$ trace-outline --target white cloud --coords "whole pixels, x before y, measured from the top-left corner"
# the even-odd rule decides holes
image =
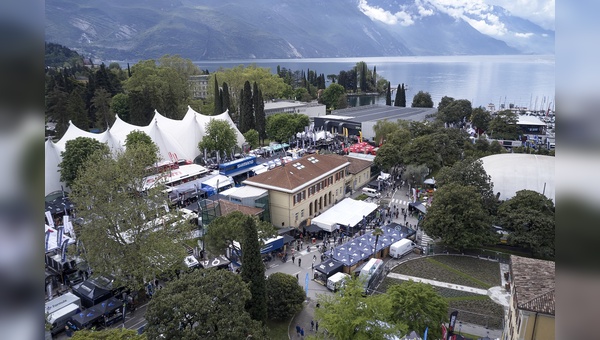
[[[515,33],[515,36],[521,38],[528,38],[534,35],[534,34],[529,32],[527,33]]]
[[[514,15],[531,21],[546,29],[555,30],[555,0],[483,0],[488,4],[501,6],[509,11]]]
[[[409,26],[415,23],[414,21],[409,13],[401,11],[395,13],[391,13],[391,12],[378,7],[373,7],[368,5],[366,0],[360,0],[358,6],[361,11],[371,19],[374,20],[380,21],[389,25],[399,24],[403,26]]]
[[[418,12],[421,17],[425,17],[430,16],[434,14],[434,11],[431,9],[426,9],[422,6],[418,6]]]

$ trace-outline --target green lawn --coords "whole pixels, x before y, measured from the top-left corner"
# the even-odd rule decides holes
[[[285,339],[289,339],[288,327],[290,320],[280,321],[273,321],[269,320],[266,322],[267,328],[267,334],[270,339],[274,340]]]

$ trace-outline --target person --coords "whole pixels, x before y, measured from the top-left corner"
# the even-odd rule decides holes
[[[315,324],[315,331],[318,332],[319,325],[318,320]]]
[[[311,320],[310,324],[311,326],[311,331],[315,330],[314,329],[314,324],[315,326],[314,320]]]
[[[300,334],[302,339],[304,336],[304,330],[301,326],[300,330]]]
[[[297,323],[296,327],[297,335],[300,336],[300,327]]]
[[[67,336],[67,337],[71,338],[73,334],[73,332],[71,328],[67,325],[65,325],[65,332]]]
[[[296,255],[292,254],[292,259],[293,265],[295,262],[295,256]]]
[[[299,268],[301,265],[301,258],[299,258],[298,260]]]
[[[316,260],[316,254],[314,254],[313,257],[313,264]]]

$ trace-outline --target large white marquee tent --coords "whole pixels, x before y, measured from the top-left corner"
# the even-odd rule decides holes
[[[176,120],[165,117],[156,111],[151,123],[146,126],[137,126],[125,122],[117,116],[113,125],[103,133],[97,134],[80,129],[70,122],[67,130],[62,138],[55,143],[47,139],[45,145],[45,195],[60,190],[64,183],[60,182],[60,175],[58,165],[61,161],[61,152],[65,150],[66,142],[79,137],[86,137],[93,138],[108,145],[113,152],[123,151],[126,137],[129,133],[135,130],[143,131],[151,137],[158,147],[163,160],[172,160],[183,159],[192,160],[201,153],[196,146],[206,134],[206,125],[212,118],[227,121],[235,130],[237,134],[237,143],[240,147],[245,141],[243,136],[230,118],[228,111],[216,116],[203,115],[188,107],[188,111],[182,120]]]
[[[364,216],[367,216],[378,208],[378,204],[351,199],[353,198],[346,198],[332,207],[313,219],[311,223],[330,233],[341,225],[354,227],[361,222]]]

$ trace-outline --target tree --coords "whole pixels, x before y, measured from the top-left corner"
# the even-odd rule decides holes
[[[401,92],[399,98],[399,105],[396,105],[402,107],[406,107],[406,90],[403,82],[401,85]]]
[[[388,81],[388,83],[386,91],[386,104],[387,106],[391,106],[392,105],[391,100],[391,85]]]
[[[206,125],[206,134],[198,144],[198,147],[201,152],[205,149],[209,152],[217,152],[218,155],[222,155],[232,151],[237,143],[237,136],[235,130],[227,121],[218,119],[211,119]]]
[[[88,330],[86,329],[75,332],[71,338],[75,340],[145,340],[147,336],[143,335],[138,335],[136,330],[121,328],[109,328],[101,330]]]
[[[523,247],[530,249],[533,255],[545,258],[554,258],[555,254],[555,207],[553,202],[544,195],[534,191],[528,190],[520,190],[510,199],[503,202],[498,209],[498,219],[502,227],[510,233],[508,240],[510,244]]]
[[[223,82],[222,87],[222,108],[223,112],[227,111],[231,114],[232,111],[231,106],[231,101],[228,84],[225,82]],[[216,75],[215,78],[216,80]]]
[[[287,142],[299,132],[303,131],[305,126],[309,125],[310,121],[307,115],[301,114],[296,114],[278,113],[267,117],[266,126],[266,133],[269,138],[278,142]]]
[[[377,258],[376,253],[377,255],[377,248],[379,237],[384,234],[382,229],[380,228],[375,228],[372,234],[373,235],[375,236],[374,253],[374,258]]]
[[[396,92],[394,103],[394,106],[399,107],[401,106],[401,99],[402,91],[401,84],[398,84],[398,86]]]
[[[473,125],[477,127],[478,135],[488,130],[489,125],[492,119],[491,114],[486,110],[480,106],[474,109],[473,110],[471,115],[470,120]]]
[[[240,95],[241,100],[240,109],[240,114],[238,126],[240,132],[244,133],[251,129],[255,129],[255,121],[253,104],[252,95],[252,90],[250,84],[250,82],[246,81]]]
[[[402,159],[405,165],[414,164],[425,164],[430,170],[430,172],[436,172],[441,166],[442,162],[442,158],[438,150],[433,137],[425,135],[414,138],[401,147],[401,153]]]
[[[121,93],[116,94],[111,100],[110,106],[112,114],[120,116],[118,117],[126,122],[130,122],[130,116],[129,99],[127,94]]]
[[[491,121],[489,125],[489,131],[492,138],[496,139],[517,140],[519,133],[519,129],[517,125],[518,119],[516,114],[509,110],[498,112],[496,115]]]
[[[260,323],[251,319],[244,307],[251,297],[248,287],[242,280],[240,276],[225,270],[210,269],[206,270],[198,270],[185,274],[165,285],[163,289],[157,290],[148,307],[145,317],[148,322],[146,333],[149,339],[243,339],[267,339],[264,330]]]
[[[445,108],[446,107],[455,100],[453,97],[445,96],[444,95],[438,105],[438,112],[443,111]]]
[[[260,131],[263,131],[263,137],[265,134],[266,122],[266,118],[264,110],[264,102],[262,97],[262,93],[257,83],[254,81],[253,88],[252,97],[254,112],[254,129],[260,133]]]
[[[445,105],[442,109],[438,109],[438,117],[445,123],[452,125],[459,124],[463,123],[467,119],[471,117],[472,111],[472,107],[470,101],[463,99],[458,100],[453,100]]]
[[[256,130],[252,129],[251,129],[244,133],[243,135],[246,141],[250,146],[251,149],[256,149],[259,145],[259,134]]]
[[[407,324],[409,330],[413,330],[422,335],[428,327],[428,333],[431,338],[436,339],[441,338],[441,332],[440,325],[448,320],[448,301],[439,295],[431,285],[410,281],[405,281],[400,284],[393,285],[387,290],[387,294],[390,300],[392,309],[391,318],[397,322],[403,322]]]
[[[73,185],[70,197],[75,205],[79,207],[77,215],[85,221],[77,232],[78,238],[84,245],[84,257],[96,274],[116,276],[118,283],[136,290],[142,288],[144,283],[158,275],[170,273],[174,270],[182,268],[186,250],[181,244],[191,231],[191,225],[176,212],[166,213],[165,188],[157,178],[152,184],[146,180],[148,156],[154,149],[145,144],[138,143],[131,146],[114,157],[105,153],[96,153],[89,157],[79,176]],[[139,193],[144,189],[144,194]]]
[[[93,98],[91,100],[92,107],[95,111],[96,127],[102,130],[106,130],[114,121],[114,116],[111,115],[110,105],[111,101],[111,94],[103,88],[100,88],[95,91]]]
[[[384,339],[392,335],[399,333],[405,334],[408,329],[403,322],[389,323],[391,304],[386,294],[363,296],[364,288],[361,279],[355,278],[346,281],[345,286],[335,296],[323,295],[318,299],[321,307],[315,310],[315,319],[319,321],[320,328],[327,330],[328,335],[337,340],[346,340],[357,339],[361,340],[374,339]]]
[[[250,299],[246,301],[246,309],[249,313],[252,319],[265,323],[267,316],[266,286],[265,275],[265,267],[262,261],[260,250],[259,236],[254,219],[250,216],[245,216],[243,226],[243,237],[241,242],[242,250],[242,261],[241,274],[242,280],[248,284],[251,295]]]
[[[80,87],[76,87],[69,95],[68,100],[66,108],[67,114],[70,118],[73,124],[83,130],[88,131],[90,126],[86,108],[85,106],[85,102],[82,97],[83,95],[83,91]]]
[[[387,141],[389,136],[390,136],[401,128],[398,123],[392,122],[385,120],[378,120],[373,127],[375,134],[374,140],[378,143],[382,144]]]
[[[431,98],[431,95],[427,92],[419,91],[413,98],[412,107],[416,107],[431,108],[433,107],[433,102]]]
[[[243,237],[243,225],[246,215],[238,211],[236,211],[224,216],[216,217],[207,227],[207,231],[204,237],[204,241],[207,248],[212,254],[226,254],[226,250],[229,248],[236,250],[239,254],[240,249],[234,241],[239,242]],[[257,230],[260,236],[261,242],[276,235],[276,230],[271,224],[263,221],[256,221]]]
[[[214,81],[214,108],[213,115],[219,115],[223,113],[224,111],[222,100],[222,93],[219,88],[217,77],[215,74]]]
[[[283,273],[273,273],[266,279],[267,306],[268,316],[269,320],[288,320],[302,309],[305,296],[304,291],[294,276]]]
[[[409,164],[406,169],[402,174],[402,179],[406,181],[409,185],[411,189],[412,188],[422,184],[429,172],[427,166],[423,164],[419,165]]]
[[[323,92],[321,96],[321,102],[329,109],[339,109],[344,107],[341,106],[341,102],[346,102],[346,91],[342,85],[333,83],[328,86]]]
[[[158,161],[159,149],[158,147],[151,138],[151,137],[144,132],[139,130],[134,130],[129,133],[126,137],[125,142],[125,148],[129,148],[134,147],[138,145],[142,145],[146,147],[149,151],[146,156],[144,161],[147,167]]]
[[[480,194],[476,188],[472,186],[465,186],[454,183],[450,183],[438,189],[423,221],[423,229],[427,234],[433,238],[441,238],[444,243],[459,250],[471,248],[489,244],[494,242],[494,237],[491,228],[491,222],[490,215],[483,206]]]
[[[148,99],[150,95],[149,89],[143,89],[139,91],[135,90],[128,92],[128,105],[130,114],[128,123],[141,126],[147,125],[150,121],[154,112],[153,107],[151,103]]]
[[[65,151],[61,152],[62,161],[59,165],[60,176],[60,180],[65,183],[70,188],[77,177],[82,167],[88,158],[95,152],[100,151],[106,154],[110,153],[107,145],[96,140],[96,139],[85,137],[77,137],[77,138],[67,141],[65,145]]]

